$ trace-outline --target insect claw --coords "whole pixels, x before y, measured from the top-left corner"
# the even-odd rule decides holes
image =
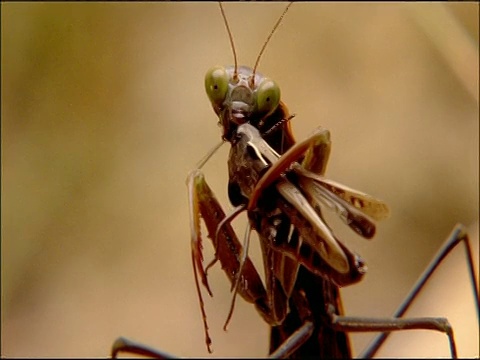
[[[208,293],[212,298],[213,296],[213,294],[210,288],[207,277],[206,270],[203,269],[201,262],[197,262],[199,276],[200,276],[202,283],[206,289]]]
[[[236,294],[236,290],[233,296],[230,309],[223,327],[223,329],[225,332],[228,331],[227,327],[232,317],[234,309]]]
[[[208,275],[207,273],[210,267],[211,268],[219,259],[217,253],[215,253],[214,259],[206,266],[205,270],[205,274]]]
[[[213,296],[213,294],[210,288],[207,278],[206,272],[202,271],[201,277],[202,279],[202,283],[206,289],[208,293],[212,298]]]
[[[228,331],[227,327],[230,320],[230,317],[225,323],[223,327],[223,329],[226,333]]]
[[[239,286],[235,284],[239,283],[239,280],[237,280],[237,277],[240,275],[238,274],[237,273],[234,280],[236,281],[232,282],[230,289],[230,293],[231,293]]]
[[[246,205],[244,204],[240,204],[242,205],[237,206],[230,214],[224,217],[218,225],[216,229],[214,242],[216,245],[216,249],[218,246],[218,237],[221,230],[223,226],[233,221],[236,217],[237,216],[246,209]]]
[[[207,332],[205,340],[207,347],[208,352],[211,354],[213,353],[213,351],[211,347],[212,341]]]
[[[195,248],[192,252],[193,257],[195,262],[195,267],[197,271],[198,275],[201,279],[201,281],[210,296],[213,297],[213,294],[210,288],[207,277],[206,271],[203,269],[201,257],[197,252]]]
[[[202,281],[207,289],[210,295],[213,296],[209,288],[205,273],[204,272],[198,257],[196,257],[195,251],[192,251],[192,262],[194,274],[195,285],[197,292],[198,297],[203,321],[206,345],[209,353],[212,353],[210,346],[212,342],[208,332],[208,327],[206,314],[204,306],[203,298],[201,293],[199,284],[198,279],[198,272],[202,278]],[[197,269],[198,264],[201,266]]]
[[[251,227],[250,223],[247,223],[244,240],[243,246],[241,252],[239,267],[237,272],[234,277],[234,281],[232,281],[231,293],[233,290],[233,294],[230,309],[225,323],[223,329],[227,332],[227,326],[230,321],[233,314],[235,303],[236,295],[238,291],[238,287],[242,278],[242,272],[244,267],[248,252],[250,239]]]

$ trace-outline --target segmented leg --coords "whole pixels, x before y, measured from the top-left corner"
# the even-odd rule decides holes
[[[214,244],[218,244],[218,235],[220,231],[221,231],[224,224],[229,223],[237,216],[242,212],[245,211],[246,207],[243,203],[242,205],[238,206],[228,215],[220,222],[215,233],[215,237]],[[218,250],[215,245],[215,252],[214,259],[207,265],[205,269],[205,273],[207,273],[210,267],[211,268],[218,260]]]
[[[258,135],[254,133],[250,133],[252,129],[245,127],[239,127],[238,132],[251,137],[250,141],[260,152],[264,156],[272,163],[272,165],[257,184],[249,200],[248,210],[254,209],[259,198],[265,189],[271,185],[274,181],[278,180],[279,176],[289,168],[293,162],[297,160],[305,154],[307,154],[305,165],[313,171],[325,171],[330,149],[329,131],[322,128],[317,128],[312,135],[308,137],[304,140],[296,143],[280,157],[271,148],[267,148],[268,144]]]
[[[268,324],[274,324],[278,322],[270,307],[271,302],[259,275],[247,254],[242,252],[242,247],[230,223],[224,223],[225,213],[205,180],[203,173],[199,169],[190,173],[187,179],[189,197],[192,241],[192,260],[195,273],[196,284],[198,284],[198,276],[202,279],[202,283],[209,290],[208,284],[202,261],[202,241],[200,231],[200,216],[204,221],[207,229],[208,235],[217,251],[217,257],[232,285],[244,300],[255,305],[256,309]],[[197,287],[198,294],[203,316],[207,345],[210,345],[206,317],[203,307],[203,299],[199,287]],[[238,272],[241,267],[241,273]]]
[[[457,224],[448,238],[424,271],[419,278],[408,295],[393,315],[394,318],[402,317],[406,312],[420,291],[443,260],[459,243],[463,243],[465,247],[468,267],[476,304],[477,317],[480,325],[480,305],[479,292],[477,286],[478,282],[473,262],[473,253],[469,238],[465,228],[462,224]],[[390,333],[386,332],[378,335],[359,357],[373,357]],[[454,344],[452,332],[450,343],[453,355]]]
[[[163,352],[132,340],[122,337],[117,338],[112,347],[111,353],[111,357],[115,359],[120,352],[122,352],[160,359],[173,359],[178,358],[165,352]]]
[[[449,340],[450,349],[452,358],[457,358],[457,353],[453,330],[447,319],[438,317],[402,318],[402,317],[435,270],[451,251],[456,246],[460,243],[464,244],[467,257],[469,272],[476,302],[477,317],[480,311],[476,274],[473,263],[473,256],[470,242],[464,226],[458,223],[451,234],[412,289],[407,297],[391,318],[373,318],[336,315],[333,305],[327,305],[327,312],[330,318],[330,324],[324,324],[340,332],[382,332],[358,358],[372,358],[392,331],[411,330],[433,330],[445,333]],[[283,357],[293,353],[298,348],[307,341],[310,327],[310,319],[305,317],[303,325],[275,351],[271,353],[271,357]],[[296,307],[302,307],[301,303]]]
[[[267,189],[276,188],[281,197],[289,203],[282,211],[287,211],[293,207],[293,211],[289,215],[302,236],[301,241],[308,243],[313,251],[309,252],[314,256],[318,254],[333,271],[324,276],[333,275],[337,285],[344,285],[354,282],[349,280],[356,272],[357,267],[355,258],[349,256],[322,218],[318,202],[325,202],[330,206],[335,208],[341,217],[352,229],[365,238],[371,238],[375,232],[375,225],[369,217],[362,213],[373,208],[379,208],[384,212],[388,209],[385,204],[367,195],[341,185],[325,181],[321,174],[326,168],[331,145],[329,131],[320,127],[316,129],[310,137],[294,145],[282,155],[277,154],[261,136],[257,129],[248,124],[242,124],[237,131],[241,141],[248,146],[249,151],[256,154],[254,158],[269,165],[264,173],[254,185],[249,195],[247,211],[255,211],[259,198],[263,196]],[[301,157],[305,168],[297,162]],[[311,263],[304,255],[303,260]],[[241,162],[244,158],[240,157],[238,161]],[[321,173],[316,175],[313,171]]]
[[[249,245],[251,232],[251,227],[249,223],[247,223],[247,227],[245,231],[244,242],[242,248],[240,263],[235,281],[232,284],[231,290],[233,293],[230,309],[223,327],[224,331],[226,331],[229,322],[233,314],[234,307],[236,296],[240,282],[240,279],[242,279],[243,272],[243,268],[245,264],[248,254]]]
[[[217,257],[232,285],[244,300],[255,305],[256,309],[267,323],[276,323],[269,306],[271,302],[263,285],[261,278],[247,254],[242,257],[242,247],[230,223],[222,223],[225,213],[205,180],[202,172],[198,169],[193,171],[188,175],[187,182],[190,210],[191,243],[192,249],[192,261],[196,287],[203,319],[206,343],[209,352],[211,352],[211,340],[209,335],[203,299],[199,285],[198,276],[209,293],[213,297],[203,265],[202,247],[202,239],[200,231],[200,218],[203,218],[207,229],[208,235],[217,251]],[[170,358],[170,355],[134,341],[122,337],[116,340],[112,348],[112,357],[114,358],[121,352],[159,358]],[[237,285],[236,280],[241,265],[242,271]]]
[[[443,332],[448,336],[452,358],[457,358],[457,354],[452,327],[446,318],[434,317],[408,318],[368,318],[348,316],[339,316],[331,312],[331,325],[335,330],[349,332],[383,332],[390,333],[391,331],[410,330],[433,330]]]
[[[248,209],[254,209],[263,191],[279,178],[286,170],[292,167],[292,163],[304,155],[302,166],[296,165],[297,172],[305,174],[308,181],[312,180],[322,181],[323,185],[333,193],[341,197],[340,201],[335,198],[335,205],[339,208],[345,200],[350,201],[354,208],[347,208],[345,212],[351,216],[346,219],[348,224],[361,235],[368,238],[372,237],[374,233],[374,227],[369,227],[362,217],[358,223],[358,212],[355,207],[379,220],[389,216],[388,208],[381,202],[369,202],[368,196],[350,189],[336,191],[335,184],[304,173],[308,171],[321,175],[325,172],[330,150],[329,131],[319,128],[307,139],[294,145],[284,154],[276,159],[255,134],[250,135],[252,143],[260,153],[271,161],[272,165],[257,184],[249,200]],[[423,275],[401,307],[395,314],[395,318],[381,319],[376,319],[340,316],[332,313],[331,326],[340,331],[390,331],[406,329],[431,329],[446,333],[449,339],[452,357],[456,357],[456,351],[453,331],[447,319],[439,318],[426,318],[398,319],[406,310],[435,269],[452,248],[463,240],[466,247],[469,268],[477,303],[477,314],[478,312],[478,293],[470,245],[464,227],[458,226],[443,248]],[[302,327],[296,332],[281,346],[283,350],[273,354],[276,355],[294,351],[287,348],[301,346],[299,342],[308,340],[306,328]],[[388,333],[383,333],[364,355],[368,357],[374,353],[385,339]],[[280,185],[279,192],[290,201],[296,200],[291,189],[287,191],[282,191],[284,183]],[[300,209],[308,208],[301,201],[296,207]],[[329,193],[323,191],[324,198]],[[310,185],[307,181],[302,185]]]
[[[293,353],[308,340],[311,336],[314,330],[315,324],[311,321],[307,321],[299,328],[288,338],[273,352],[269,356],[269,358],[275,358],[273,359],[283,358],[287,358]]]

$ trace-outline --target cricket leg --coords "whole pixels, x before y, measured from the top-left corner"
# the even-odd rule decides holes
[[[274,150],[270,148],[266,142],[261,138],[259,134],[252,133],[246,134],[252,138],[248,141],[253,146],[273,164],[258,182],[249,200],[248,210],[254,209],[260,196],[266,188],[276,181],[283,172],[290,168],[291,164],[306,154],[304,163],[310,171],[319,171],[321,175],[325,170],[330,150],[330,136],[329,131],[323,128],[319,127],[308,137],[302,141],[296,143],[288,150],[284,154],[280,156],[276,153],[276,157],[271,155]]]
[[[243,125],[238,129],[238,133],[246,137],[249,144],[261,156],[269,161],[271,165],[255,186],[248,203],[247,210],[252,210],[256,207],[258,200],[266,188],[279,179],[286,170],[292,170],[299,175],[298,181],[318,215],[321,217],[320,202],[338,213],[341,219],[354,231],[365,238],[370,239],[375,233],[375,225],[369,216],[376,220],[381,220],[389,216],[388,207],[382,202],[368,195],[327,179],[323,178],[329,158],[331,147],[330,134],[328,130],[321,127],[317,128],[311,135],[304,140],[296,143],[286,152],[280,156],[271,148],[254,128]],[[296,161],[302,157],[301,165]]]

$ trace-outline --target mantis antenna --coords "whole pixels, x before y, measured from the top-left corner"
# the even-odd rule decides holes
[[[267,45],[283,19],[287,12],[289,8],[294,2],[290,2],[285,9],[277,21],[269,35],[263,45],[256,60],[255,64],[253,68],[252,75],[249,86],[253,88],[255,75],[259,62],[265,50]],[[237,80],[238,76],[238,65],[235,47],[232,34],[221,2],[219,2],[219,5],[224,22],[228,33],[231,46],[233,52],[234,60],[234,80]]]

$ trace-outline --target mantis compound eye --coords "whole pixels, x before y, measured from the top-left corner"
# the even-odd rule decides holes
[[[270,115],[278,107],[280,100],[280,89],[278,85],[274,81],[269,79],[264,79],[261,83],[258,88],[257,93],[257,109],[259,113],[265,114],[264,116]]]
[[[220,66],[216,66],[208,70],[205,77],[205,89],[209,98],[213,105],[216,109],[220,107],[224,101],[228,90],[229,77],[227,73],[225,68]]]

